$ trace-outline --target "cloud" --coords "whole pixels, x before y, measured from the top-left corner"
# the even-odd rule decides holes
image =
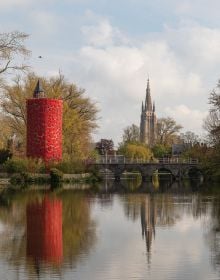
[[[194,109],[190,109],[190,108],[184,105],[179,105],[172,107],[166,107],[165,109],[165,113],[169,116],[173,117],[177,122],[178,123],[182,125],[185,129],[183,130],[189,130],[193,131],[197,133],[201,133],[201,129],[203,122],[203,121],[207,115],[208,112]]]
[[[209,0],[196,0],[192,1],[188,0],[179,1],[171,0],[170,3],[174,8],[177,14],[185,16],[190,16],[194,18],[201,19],[207,18],[212,20],[218,18],[218,11],[220,8],[220,2],[217,0],[212,0],[211,5]]]
[[[175,26],[165,24],[163,30],[145,35],[140,38],[129,35],[117,26],[113,25],[107,17],[98,15],[89,10],[83,13],[83,24],[79,27],[81,37],[70,36],[66,37],[61,37],[66,27],[71,26],[67,19],[57,17],[55,12],[37,11],[31,13],[30,19],[35,31],[35,42],[41,42],[36,46],[36,50],[44,47],[43,52],[44,59],[41,63],[33,62],[40,74],[50,75],[61,69],[62,73],[71,81],[86,89],[87,95],[97,102],[100,108],[100,129],[95,138],[113,138],[116,143],[120,141],[123,130],[126,126],[135,123],[139,126],[141,102],[145,97],[146,81],[149,74],[152,98],[156,103],[156,112],[159,118],[169,114],[184,126],[184,130],[194,130],[198,133],[202,131],[202,121],[208,109],[208,95],[218,80],[220,57],[220,29],[203,26],[190,20],[183,20]],[[74,42],[78,42],[76,47],[71,46]]]
[[[5,1],[0,1],[0,8],[3,9],[14,8],[16,6],[24,6],[28,5],[31,1],[27,0],[9,0]]]
[[[46,5],[49,4],[55,4],[53,3],[59,1],[57,0],[37,0],[39,1],[31,0],[10,0],[4,1],[6,0],[1,0],[0,3],[0,8],[6,10],[14,10],[16,8],[22,8],[34,6],[36,3],[37,5],[37,7],[41,7],[42,4]]]
[[[40,10],[42,11],[35,11],[31,12],[29,16],[34,28],[36,30],[35,33],[36,35],[36,32],[39,32],[44,35],[50,36],[54,33],[59,29],[60,21],[60,17],[55,14],[51,12]]]
[[[81,29],[84,36],[88,44],[94,46],[100,47],[109,46],[114,44],[115,40],[123,38],[123,36],[118,29],[113,29],[111,25],[107,20],[102,20],[98,26],[94,25],[90,26],[83,26]]]
[[[79,84],[85,88],[90,96],[99,101],[101,108],[100,135],[107,138],[111,135],[115,140],[119,142],[124,127],[133,123],[139,124],[140,116],[140,105],[145,96],[145,92],[147,75],[150,75],[152,97],[156,102],[156,107],[158,116],[170,115],[183,125],[185,130],[193,130],[198,133],[202,131],[202,121],[206,114],[208,95],[210,91],[207,81],[207,74],[211,79],[208,84],[214,85],[217,80],[216,69],[219,63],[220,30],[203,27],[193,23],[191,27],[182,22],[178,29],[165,26],[162,33],[153,35],[140,42],[126,36],[127,40],[121,40],[119,35],[123,33],[101,17],[96,25],[83,26],[82,31],[85,43],[74,56],[74,61],[71,70]]]

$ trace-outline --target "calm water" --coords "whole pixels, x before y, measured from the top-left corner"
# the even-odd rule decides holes
[[[0,196],[0,279],[73,279],[88,280],[137,279],[205,279],[220,279],[220,191],[218,195],[217,187],[186,183],[182,186],[165,184],[154,187],[148,184],[142,185],[137,190],[132,183],[114,185],[111,181],[107,181],[100,186],[91,189],[77,190],[60,190],[55,192],[31,190],[15,191],[3,191]]]

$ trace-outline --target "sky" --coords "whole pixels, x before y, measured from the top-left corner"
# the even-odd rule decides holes
[[[99,127],[94,135],[94,140],[97,141],[102,138],[113,139],[116,144],[122,140],[123,129],[132,124],[139,125],[140,121],[141,102],[145,97],[147,79],[149,75],[152,99],[155,100],[157,117],[172,117],[184,127],[182,131],[193,131],[199,135],[203,135],[202,123],[209,110],[208,98],[211,91],[215,88],[220,76],[220,25],[219,16],[220,0],[125,0],[52,0],[0,0],[1,33],[16,30],[28,33],[30,36],[25,44],[32,52],[29,62],[31,70],[42,76],[50,77],[61,72],[69,81],[86,90],[86,94],[96,103],[99,110],[98,121]],[[42,59],[37,58],[42,55]]]

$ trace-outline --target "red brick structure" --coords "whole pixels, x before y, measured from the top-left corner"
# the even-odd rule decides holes
[[[62,262],[63,256],[62,226],[62,201],[56,199],[52,199],[46,198],[41,202],[32,203],[28,205],[26,210],[27,222],[27,256],[31,258],[36,261],[43,261],[43,262],[59,264]]]
[[[26,104],[27,108],[27,157],[36,158],[42,158],[45,162],[54,161],[60,161],[62,158],[62,100],[56,99],[46,98],[42,95],[43,91],[38,80],[38,83],[34,92],[34,98],[28,99]]]

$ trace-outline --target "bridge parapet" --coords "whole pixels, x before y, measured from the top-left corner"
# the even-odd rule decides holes
[[[92,163],[99,164],[155,164],[196,164],[197,166],[198,162],[199,164],[198,159],[192,158],[188,158],[186,159],[174,157],[172,158],[159,158],[147,160],[141,159],[134,159],[128,158],[121,156],[102,156],[94,162]]]

